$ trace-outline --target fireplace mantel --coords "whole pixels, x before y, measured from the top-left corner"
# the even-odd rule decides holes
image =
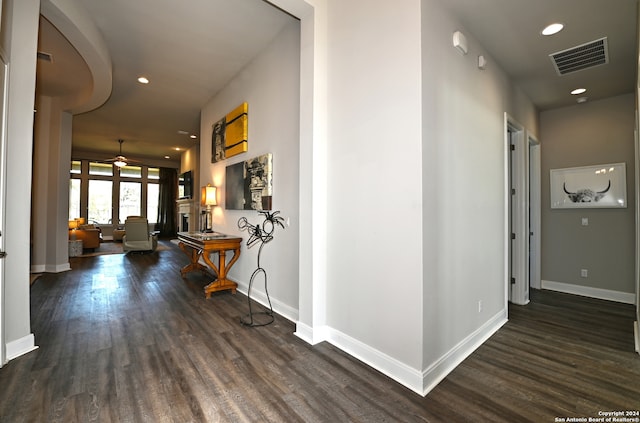
[[[196,205],[195,200],[191,199],[181,199],[176,201],[177,205],[177,216],[178,232],[198,231],[198,222],[196,214]]]

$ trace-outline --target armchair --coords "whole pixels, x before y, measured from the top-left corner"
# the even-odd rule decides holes
[[[99,248],[102,241],[102,234],[100,228],[93,225],[81,225],[70,234],[70,239],[73,235],[77,239],[83,241],[83,249],[92,249]]]
[[[125,220],[125,233],[122,239],[124,252],[135,251],[154,251],[157,247],[157,235],[149,233],[148,221],[146,217],[130,216]]]

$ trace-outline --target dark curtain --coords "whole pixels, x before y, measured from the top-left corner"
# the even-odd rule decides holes
[[[170,168],[160,168],[159,191],[158,214],[158,221],[156,228],[162,237],[175,237],[177,232],[176,217],[177,213],[176,204],[178,181],[177,170]]]

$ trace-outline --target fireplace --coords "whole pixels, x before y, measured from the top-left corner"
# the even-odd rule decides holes
[[[182,199],[177,201],[177,214],[178,232],[198,231],[197,224],[198,222],[195,213],[195,201],[191,199]]]
[[[189,215],[187,214],[182,214],[181,216],[180,231],[183,232],[188,232],[190,228],[189,227]]]

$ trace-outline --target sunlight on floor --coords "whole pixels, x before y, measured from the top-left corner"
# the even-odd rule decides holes
[[[112,291],[119,288],[119,284],[117,278],[114,276],[107,276],[103,274],[93,275],[92,282],[92,289],[104,289],[108,291]]]

